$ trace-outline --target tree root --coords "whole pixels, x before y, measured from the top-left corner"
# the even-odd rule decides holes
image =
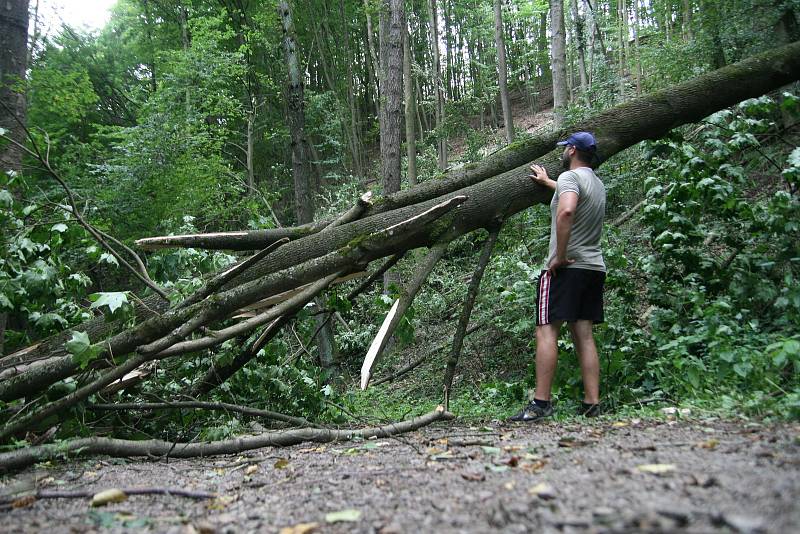
[[[354,438],[384,438],[407,432],[413,431],[438,421],[452,420],[455,416],[451,413],[446,411],[441,405],[434,410],[424,415],[404,421],[383,426],[360,429],[332,429],[306,428],[267,432],[261,434],[219,441],[192,443],[175,443],[159,440],[149,440],[137,441],[100,437],[82,438],[59,443],[25,448],[0,454],[0,473],[21,469],[39,462],[60,458],[66,455],[78,456],[97,455],[108,455],[113,457],[158,456],[178,458],[204,457],[217,455],[236,454],[249,450],[267,447],[283,447],[311,441],[321,443],[350,440]]]

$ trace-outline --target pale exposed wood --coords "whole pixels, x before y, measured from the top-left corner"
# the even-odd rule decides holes
[[[440,243],[433,246],[424,260],[419,266],[413,278],[404,288],[403,294],[396,300],[391,308],[370,347],[361,368],[361,390],[366,389],[370,379],[374,365],[382,354],[390,339],[400,322],[404,313],[408,310],[419,291],[436,264],[440,260],[447,248],[447,243]]]
[[[261,313],[266,309],[282,302],[307,289],[312,284],[306,284],[295,289],[277,294],[242,308],[232,318],[249,318]],[[331,285],[335,285],[366,276],[367,271],[359,271],[361,272],[352,273],[348,275],[337,278]]]

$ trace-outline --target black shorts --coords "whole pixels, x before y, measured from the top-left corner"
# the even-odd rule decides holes
[[[596,323],[604,322],[603,295],[606,272],[577,268],[560,268],[553,277],[548,271],[542,271],[539,279],[537,291],[537,312],[536,325],[544,325],[559,321],[573,322],[579,320],[590,320]]]

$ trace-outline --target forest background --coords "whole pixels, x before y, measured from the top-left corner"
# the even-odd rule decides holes
[[[436,179],[447,169],[468,168],[505,146],[797,39],[797,1],[739,0],[406,1],[217,1],[119,0],[106,27],[91,33],[68,27],[42,37],[35,2],[31,4],[27,70],[18,87],[24,94],[29,147],[38,146],[73,194],[82,218],[129,246],[146,236],[286,227],[342,213],[367,189],[381,195]],[[601,353],[603,402],[614,411],[678,405],[736,416],[800,417],[800,224],[798,124],[800,97],[795,84],[673,131],[664,139],[642,143],[604,162],[600,172],[609,193],[605,245],[608,267],[607,322],[596,329]],[[358,391],[355,376],[386,312],[423,257],[409,253],[366,298],[351,302],[345,297],[360,281],[341,283],[301,311],[248,365],[207,396],[208,400],[285,412],[322,422],[365,421],[420,413],[441,402],[442,380],[453,330],[486,232],[475,232],[452,242],[396,331],[390,353],[380,364],[376,378],[413,366],[406,376]],[[79,325],[94,317],[131,321],[135,304],[152,291],[102,248],[77,219],[59,182],[29,153],[0,177],[0,340],[0,354],[10,354],[52,334],[71,329],[70,353],[90,359],[89,341]],[[506,220],[483,279],[461,361],[450,409],[463,416],[505,417],[522,403],[532,385],[535,280],[548,243],[549,212],[538,206]],[[248,429],[244,416],[222,411],[107,412],[93,404],[180,401],[211,362],[228,362],[259,333],[150,367],[146,381],[96,395],[56,425],[45,419],[33,433],[13,439],[13,448],[39,439],[101,433],[123,437],[222,439]],[[178,299],[202,285],[203,277],[238,260],[237,253],[186,247],[144,254],[151,279]],[[580,399],[580,378],[570,340],[565,336],[554,398],[565,407]],[[4,418],[76,390],[82,378],[70,377],[53,386],[44,397],[3,403]]]

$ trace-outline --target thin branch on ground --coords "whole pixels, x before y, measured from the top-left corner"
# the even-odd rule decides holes
[[[172,458],[188,458],[240,453],[244,451],[266,447],[283,447],[305,442],[315,442],[322,443],[351,440],[355,438],[384,438],[418,429],[438,421],[452,420],[455,416],[440,407],[422,416],[392,424],[360,429],[334,429],[302,428],[268,432],[253,436],[244,436],[228,440],[192,443],[174,443],[158,440],[136,441],[99,437],[84,438],[34,447],[27,447],[0,454],[0,472],[7,472],[24,468],[38,462],[70,455],[79,456],[104,454],[116,457],[151,456],[162,456],[168,453]]]
[[[188,401],[179,401],[173,402],[168,401],[164,402],[128,403],[106,403],[88,404],[87,409],[107,411],[132,410],[152,411],[156,410],[187,409],[216,410],[239,413],[255,417],[280,421],[299,426],[317,427],[319,426],[303,418],[266,410],[226,403],[218,402]]]

